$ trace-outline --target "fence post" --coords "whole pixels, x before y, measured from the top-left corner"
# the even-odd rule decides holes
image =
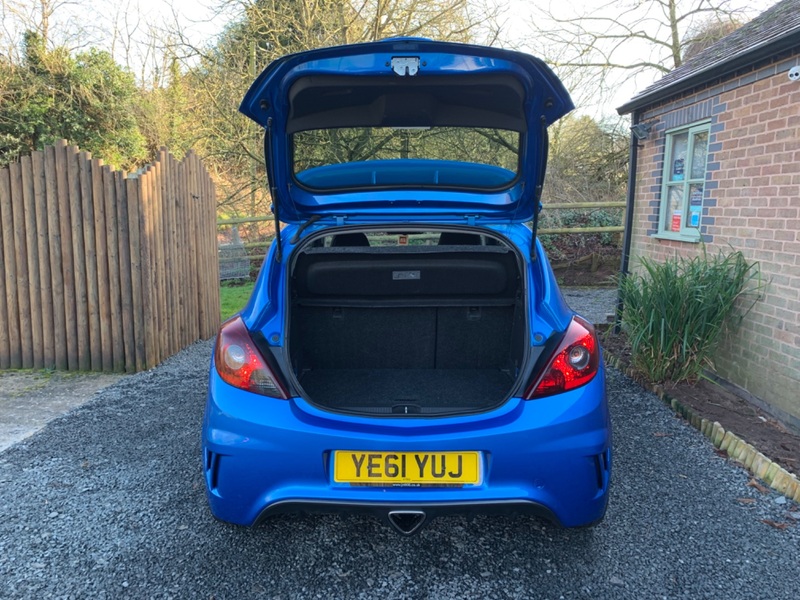
[[[90,162],[92,187],[92,195],[94,219],[94,229],[96,248],[99,314],[102,370],[108,372],[113,369],[113,358],[111,324],[111,306],[109,284],[108,252],[107,248],[105,204],[102,160],[93,158]]]
[[[141,179],[130,177],[126,179],[127,219],[129,230],[129,245],[128,252],[130,261],[132,326],[134,370],[138,372],[146,369],[146,334],[144,320],[143,286],[142,247],[140,228],[140,207],[141,203],[140,192]]]
[[[25,239],[25,247],[20,249],[25,251],[25,257],[20,258],[24,263],[27,259],[28,285],[23,296],[27,304],[30,317],[31,365],[34,369],[41,369],[44,365],[42,321],[35,313],[38,308],[42,290],[39,278],[39,254],[37,250],[36,212],[35,197],[33,186],[33,166],[30,156],[23,156],[19,162],[22,178],[22,202],[17,204],[17,210],[22,209]]]
[[[76,309],[76,336],[78,368],[85,371],[91,369],[91,362],[88,305],[88,291],[84,240],[82,232],[85,222],[82,209],[79,149],[74,146],[68,146],[65,150],[69,192],[69,209],[72,226],[71,236],[74,261],[74,278]]]
[[[65,343],[67,350],[67,369],[76,370],[78,366],[76,295],[74,259],[72,240],[73,225],[70,214],[70,197],[67,167],[67,151],[66,140],[57,140],[55,147],[55,156],[61,251],[61,266],[63,281],[63,297],[65,316]]]
[[[209,290],[213,290],[212,297],[212,315],[211,330],[208,337],[215,335],[220,323],[220,313],[219,276],[219,264],[217,248],[216,207],[215,199],[216,195],[214,182],[209,178],[209,197],[208,201],[209,205],[209,213],[211,217],[208,221],[210,240],[208,248],[212,263],[211,280],[209,283]]]
[[[121,313],[123,336],[122,340],[125,372],[130,373],[135,372],[135,348],[133,302],[132,293],[132,272],[133,268],[130,241],[130,225],[128,215],[128,207],[127,186],[125,182],[126,173],[118,171],[114,173],[117,203],[118,242],[121,306]]]
[[[0,369],[8,369],[10,364],[9,325],[9,318],[7,302],[6,277],[0,277],[0,322],[4,325],[0,327]],[[4,248],[6,237],[6,233],[3,227],[4,222],[2,202],[0,202],[0,264],[5,270],[5,260],[6,252]],[[8,171],[5,167],[0,170],[0,196],[5,197],[5,193],[8,186]]]
[[[46,178],[44,160],[44,153],[36,151],[31,154],[33,178],[37,247],[39,262],[39,295],[36,301],[38,308],[41,312],[42,332],[42,351],[43,367],[50,369],[55,368],[55,346],[52,287],[51,264],[49,248],[49,237],[47,213],[47,201]]]
[[[12,207],[10,181],[10,168],[3,168],[0,172],[0,230],[2,230],[3,256],[5,273],[4,282],[4,297],[0,299],[4,305],[4,312],[7,316],[6,322],[7,326],[8,360],[4,362],[6,366],[15,369],[22,368],[22,358],[19,325],[19,312],[16,288],[16,257],[14,245]]]
[[[55,367],[62,370],[68,368],[68,357],[66,341],[67,331],[64,295],[64,281],[62,267],[63,263],[59,206],[58,181],[56,163],[56,147],[47,145],[44,150],[45,180],[48,232],[52,295],[51,300],[53,309]]]
[[[17,259],[15,288],[19,315],[19,329],[22,363],[22,368],[28,369],[33,367],[33,344],[28,267],[25,257],[27,252],[25,227],[24,200],[22,192],[22,176],[20,163],[14,163],[9,166],[10,173],[12,217],[14,236],[14,255],[22,259]]]
[[[86,285],[87,322],[89,341],[89,363],[92,371],[103,371],[100,302],[98,274],[98,260],[95,224],[96,222],[94,192],[90,153],[81,152],[78,157],[78,164],[81,194],[81,204],[83,220],[82,232],[83,236]]]
[[[102,169],[105,206],[105,232],[107,251],[109,282],[110,312],[112,362],[112,371],[117,372],[124,372],[124,357],[120,281],[119,258],[118,223],[116,211],[117,203],[114,175],[109,166],[105,165]]]
[[[199,340],[202,336],[201,324],[204,318],[205,312],[202,300],[201,277],[200,270],[202,263],[197,255],[200,249],[198,242],[198,209],[197,182],[198,172],[196,156],[191,149],[186,157],[188,177],[188,196],[189,232],[190,266],[191,275],[190,288],[192,303],[192,337]]]
[[[167,295],[166,290],[168,266],[166,260],[164,233],[165,226],[164,219],[162,184],[163,166],[161,161],[157,160],[154,166],[153,188],[154,192],[154,215],[156,230],[156,237],[157,253],[154,267],[157,278],[157,288],[158,296],[156,306],[157,307],[159,340],[159,362],[168,354],[169,338],[168,326],[166,322],[166,313]]]

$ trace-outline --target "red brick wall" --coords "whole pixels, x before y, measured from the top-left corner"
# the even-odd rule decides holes
[[[701,233],[709,252],[732,248],[742,251],[749,261],[759,261],[762,277],[769,285],[741,326],[723,346],[716,361],[718,374],[768,403],[778,415],[800,422],[800,82],[789,81],[787,71],[800,63],[800,48],[771,62],[713,83],[644,112],[639,120],[656,122],[653,135],[641,143],[637,173],[634,225],[632,233],[632,268],[640,255],[660,259],[678,254],[691,255],[702,250],[701,244],[658,239],[655,235],[660,197],[664,152],[665,130],[708,118],[712,119],[709,156]]]

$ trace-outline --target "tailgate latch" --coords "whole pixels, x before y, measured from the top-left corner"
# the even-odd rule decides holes
[[[391,67],[396,74],[400,76],[414,76],[418,73],[420,60],[419,57],[393,57],[391,60]]]

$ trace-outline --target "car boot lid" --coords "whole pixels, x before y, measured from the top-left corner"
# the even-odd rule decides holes
[[[493,48],[414,38],[397,38],[376,42],[327,48],[285,56],[271,63],[252,84],[239,110],[264,128],[267,175],[279,220],[296,224],[312,218],[352,222],[403,222],[412,218],[438,222],[524,222],[532,219],[538,206],[547,160],[547,127],[574,108],[568,93],[555,75],[541,60],[524,53]],[[401,147],[399,156],[375,155],[366,160],[330,160],[317,164],[310,160],[298,167],[297,137],[312,132],[362,131],[368,128],[393,133],[432,130],[449,132],[478,131],[471,137],[458,138],[478,147],[488,132],[509,132],[519,144],[511,150],[514,166],[487,164],[467,158],[411,157]]]

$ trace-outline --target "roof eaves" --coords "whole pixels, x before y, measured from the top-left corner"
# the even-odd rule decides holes
[[[641,108],[645,107],[708,82],[708,74],[712,72],[715,79],[791,48],[800,44],[800,29],[796,29],[776,38],[772,38],[750,48],[746,51],[721,61],[710,64],[703,68],[665,86],[634,98],[616,109],[619,115],[624,115]]]

